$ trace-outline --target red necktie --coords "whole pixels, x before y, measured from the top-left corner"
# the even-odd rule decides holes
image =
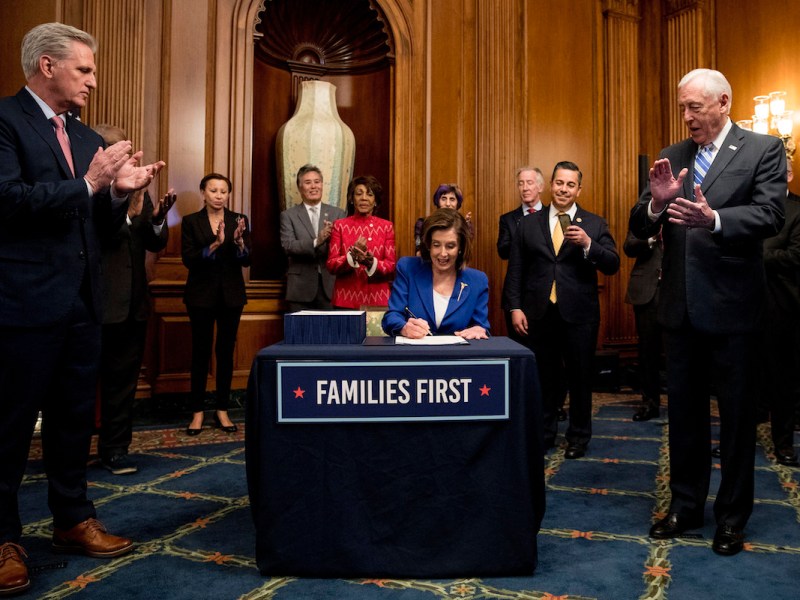
[[[54,126],[56,131],[56,136],[74,178],[75,172],[69,140],[66,134],[63,120],[57,115],[49,119]]]

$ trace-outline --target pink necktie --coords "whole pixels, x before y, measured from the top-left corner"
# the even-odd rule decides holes
[[[56,135],[71,172],[75,177],[75,172],[69,140],[65,132],[64,123],[60,117],[57,115],[50,119],[51,122],[54,126],[56,131]]]

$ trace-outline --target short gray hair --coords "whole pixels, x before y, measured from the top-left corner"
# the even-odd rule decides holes
[[[715,98],[720,98],[724,93],[728,98],[728,106],[730,107],[732,103],[732,90],[730,84],[724,75],[720,72],[715,70],[704,68],[700,68],[691,71],[682,78],[678,85],[679,90],[696,79],[702,78],[703,87],[706,94]]]
[[[542,172],[538,167],[529,166],[525,165],[520,167],[516,170],[515,179],[519,179],[520,174],[524,171],[531,171],[535,172],[537,181],[540,188],[543,188],[545,184],[545,179]]]
[[[23,38],[21,50],[21,63],[26,80],[30,80],[39,71],[39,59],[44,55],[50,55],[57,60],[63,60],[70,56],[73,42],[80,42],[89,47],[92,52],[96,53],[97,44],[93,36],[77,28],[56,22],[39,25],[30,30]]]

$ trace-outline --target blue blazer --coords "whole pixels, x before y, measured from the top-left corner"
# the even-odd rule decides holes
[[[382,321],[382,328],[389,335],[398,336],[410,317],[406,310],[406,306],[418,318],[427,320],[433,334],[451,334],[477,324],[489,331],[490,327],[488,320],[488,279],[485,273],[476,269],[466,268],[457,273],[456,283],[445,314],[440,326],[436,327],[433,299],[433,281],[431,264],[425,262],[419,257],[404,257],[397,262],[395,277],[387,310]]]
[[[0,326],[45,327],[57,324],[64,320],[77,299],[82,282],[87,277],[93,311],[99,321],[102,311],[100,233],[117,231],[124,218],[128,203],[122,202],[112,211],[110,196],[107,190],[90,196],[83,178],[96,151],[106,145],[98,134],[70,115],[65,121],[70,140],[76,176],[71,173],[52,126],[29,92],[23,88],[16,95],[0,99]]]

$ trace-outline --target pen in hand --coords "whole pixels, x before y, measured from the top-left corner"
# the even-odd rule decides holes
[[[412,318],[421,320],[406,306],[405,310],[410,317]],[[428,329],[426,333],[426,335],[433,335],[431,332],[429,326]]]

